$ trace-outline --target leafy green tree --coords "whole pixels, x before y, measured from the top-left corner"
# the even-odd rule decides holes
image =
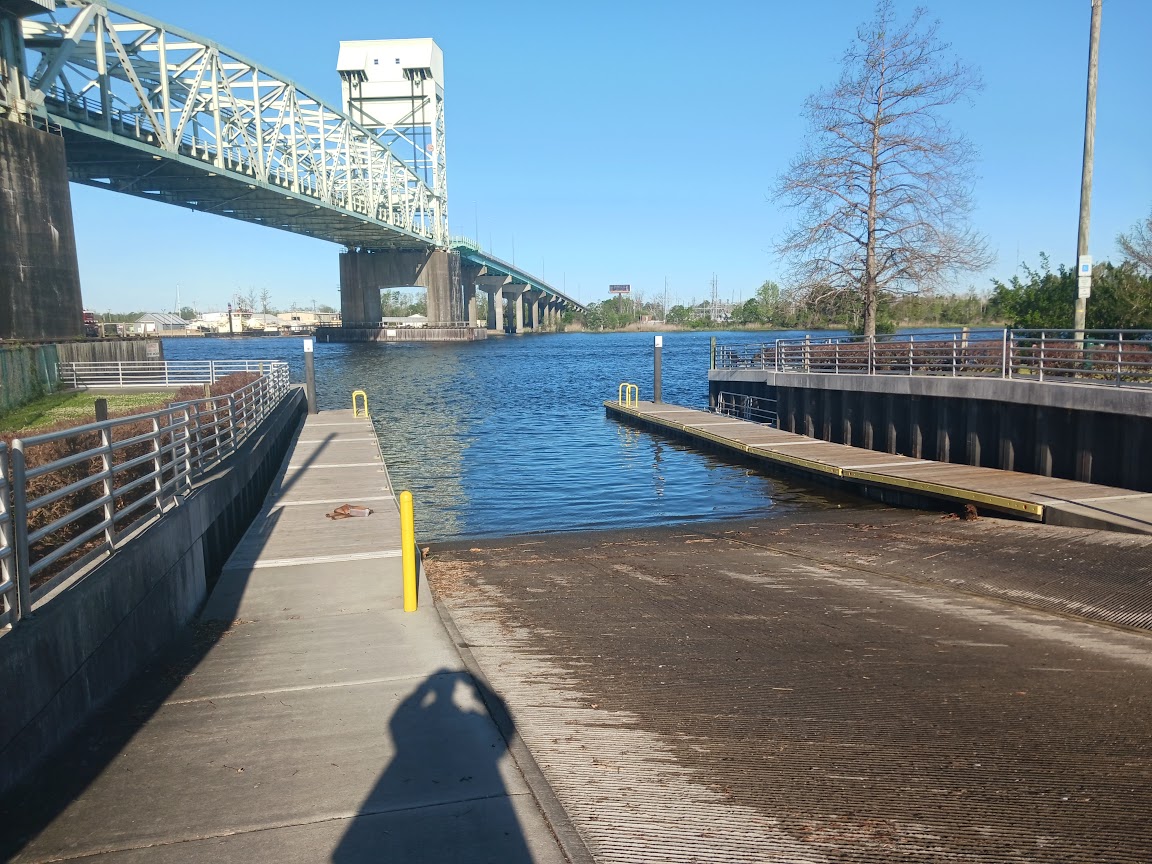
[[[189,306],[182,306],[179,312],[179,315],[183,320],[188,321],[196,319],[199,316],[196,310]]]
[[[1073,322],[1076,288],[1076,274],[1061,264],[1056,272],[1052,272],[1047,256],[1042,255],[1040,270],[1035,270],[1026,264],[1022,268],[1025,279],[1015,274],[1007,284],[994,279],[991,303],[996,312],[1013,327],[1028,329],[1067,327]]]
[[[1093,268],[1094,273],[1092,296],[1087,305],[1087,327],[1095,329],[1152,329],[1152,271],[1133,261],[1127,261],[1118,266],[1105,261]]]
[[[666,318],[666,323],[679,326],[683,326],[688,323],[690,316],[689,310],[685,306],[677,304],[671,307],[668,311]]]
[[[758,298],[750,298],[740,305],[735,307],[732,314],[732,322],[739,325],[753,325],[763,323],[765,319],[764,310]]]
[[[995,314],[1014,327],[1026,329],[1070,329],[1073,321],[1076,290],[1076,273],[1062,264],[1053,272],[1046,257],[1042,256],[1039,271],[1025,266],[1023,279],[1016,275],[1009,283],[993,281],[994,289],[990,304]],[[1087,304],[1086,326],[1090,329],[1152,329],[1152,275],[1146,275],[1135,261],[1127,261],[1119,265],[1103,261],[1093,268],[1092,295]]]
[[[591,331],[599,331],[604,329],[605,323],[601,302],[593,302],[586,305],[586,310],[583,314],[582,321],[584,328]]]

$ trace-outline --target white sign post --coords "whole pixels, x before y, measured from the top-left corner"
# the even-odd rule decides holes
[[[304,337],[303,342],[305,365],[305,388],[309,414],[314,414],[318,413],[314,364],[314,339]]]
[[[1088,255],[1082,255],[1078,257],[1077,279],[1078,299],[1087,299],[1091,297],[1092,274],[1092,256]]]

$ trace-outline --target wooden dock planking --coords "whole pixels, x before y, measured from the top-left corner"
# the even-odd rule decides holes
[[[1152,534],[1152,495],[1130,490],[1032,474],[910,457],[828,442],[742,420],[688,408],[642,401],[630,407],[611,402],[604,403],[609,412],[621,417],[634,418],[773,463],[858,484],[904,491],[960,503],[970,503],[1027,519],[1044,522],[1056,510],[1122,530]]]

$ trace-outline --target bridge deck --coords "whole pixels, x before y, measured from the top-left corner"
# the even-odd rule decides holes
[[[125,696],[6,806],[0,824],[0,859],[30,862],[90,857],[100,861],[477,861],[564,861],[505,742],[477,695],[423,583],[419,612],[402,612],[399,515],[371,422],[333,410],[309,417],[260,514],[228,562],[202,614],[197,644]],[[328,519],[324,515],[343,503],[364,503],[376,511],[366,518]]]
[[[798,471],[891,491],[974,505],[1036,521],[1152,534],[1152,494],[1031,474],[912,458],[823,441],[748,421],[674,405],[641,401],[633,408],[605,401],[609,415],[667,430]]]

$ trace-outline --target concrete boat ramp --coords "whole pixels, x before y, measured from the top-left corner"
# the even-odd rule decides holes
[[[851,491],[869,493],[894,504],[906,501],[922,505],[930,498],[960,506],[967,504],[1011,516],[1060,526],[1093,528],[1152,535],[1152,494],[1046,476],[908,457],[819,440],[750,421],[664,403],[641,401],[627,405],[605,401],[609,416],[744,456],[825,482],[843,485]]]
[[[968,522],[881,508],[794,515],[757,524],[511,538],[438,550],[428,565],[442,595],[435,603],[421,574],[419,610],[403,612],[399,520],[394,493],[369,420],[332,410],[307,418],[258,516],[223,570],[194,633],[109,706],[0,808],[0,859],[21,862],[404,862],[408,864],[633,864],[637,862],[1028,861],[1147,861],[1152,839],[1147,823],[1150,538],[995,520]],[[812,440],[664,405],[661,428],[698,426],[698,437],[830,473],[915,471],[884,454],[844,453],[836,464]],[[344,503],[370,506],[367,517],[326,518]]]
[[[370,419],[354,418],[349,410],[309,416],[261,512],[230,559],[205,608],[195,638],[116,702],[3,808],[0,859],[29,862],[73,860],[175,862],[566,862],[555,833],[563,834],[562,813],[548,821],[507,746],[516,741],[496,696],[469,674],[422,581],[419,611],[403,612],[398,509]],[[367,504],[372,515],[333,521],[324,515],[343,503]]]

